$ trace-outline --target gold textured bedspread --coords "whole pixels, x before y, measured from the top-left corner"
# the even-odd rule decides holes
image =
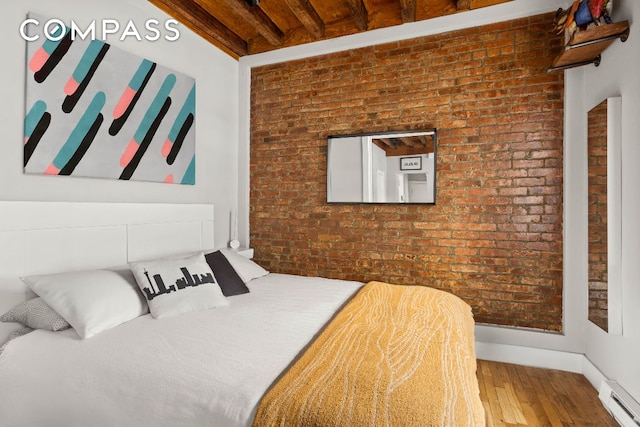
[[[263,397],[254,420],[254,427],[265,426],[399,426],[485,426],[483,407],[479,397],[474,344],[474,323],[470,307],[460,299],[446,292],[419,286],[400,286],[371,281],[361,289],[334,318],[290,368]]]

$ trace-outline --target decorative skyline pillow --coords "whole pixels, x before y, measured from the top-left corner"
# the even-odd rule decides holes
[[[209,265],[206,261],[203,254],[201,253],[193,256],[178,258],[166,258],[155,260],[130,263],[130,267],[136,279],[137,283],[148,303],[151,315],[155,318],[167,317],[189,312],[203,310],[228,305],[229,303],[224,296]]]

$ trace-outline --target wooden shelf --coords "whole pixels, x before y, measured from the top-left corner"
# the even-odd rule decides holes
[[[628,21],[623,21],[594,27],[583,31],[577,31],[561,53],[555,58],[552,65],[548,70],[550,72],[593,63],[598,66],[600,62],[601,53],[619,37],[622,42],[626,41],[629,34],[629,26]]]

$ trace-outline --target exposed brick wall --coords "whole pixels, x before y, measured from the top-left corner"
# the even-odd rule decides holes
[[[608,284],[607,211],[607,102],[606,100],[588,112],[588,238],[588,248],[589,308],[588,318],[607,332],[608,329]]]
[[[562,259],[563,73],[546,73],[560,46],[561,39],[550,34],[552,14],[544,15],[252,69],[251,109],[250,236],[256,260],[274,272],[433,286],[456,294],[472,305],[477,322],[561,331],[562,327]],[[326,200],[327,135],[425,128],[438,128],[437,195],[436,205],[360,205],[328,204]]]

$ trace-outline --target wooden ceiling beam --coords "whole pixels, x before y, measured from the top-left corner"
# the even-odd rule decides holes
[[[401,16],[403,23],[414,22],[416,21],[416,0],[400,0]]]
[[[386,146],[390,148],[393,148],[394,146],[390,139],[388,138],[378,138],[375,140],[379,141]]]
[[[461,12],[512,0],[272,0],[264,0],[263,5],[249,6],[245,0],[147,0],[211,43],[236,59],[243,56],[306,43],[348,35],[407,22],[412,22],[454,12]],[[424,10],[419,1],[429,3],[429,17],[422,16]],[[318,5],[317,11],[311,2]],[[335,5],[332,10],[327,4]]]
[[[272,45],[276,47],[282,46],[284,39],[284,35],[271,19],[257,6],[250,6],[243,0],[233,0],[228,2],[229,5],[233,10],[237,14],[250,24]]]
[[[324,23],[308,0],[285,0],[285,2],[303,25],[312,35],[316,39],[322,39],[325,34],[325,28]]]
[[[362,0],[345,0],[345,3],[349,9],[357,27],[361,31],[366,31],[368,28],[368,13],[366,8]]]
[[[399,138],[399,141],[406,146],[413,148],[414,146],[413,138],[409,137],[405,137],[407,138]]]
[[[455,5],[457,10],[470,10],[471,8],[471,0],[454,0]]]
[[[237,59],[248,54],[247,43],[218,20],[202,7],[190,0],[148,0],[148,1],[185,25],[205,39],[215,45],[219,47]]]

